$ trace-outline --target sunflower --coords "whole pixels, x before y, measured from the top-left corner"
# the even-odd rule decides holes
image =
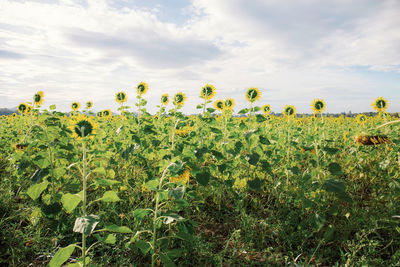
[[[19,112],[19,113],[23,114],[27,112],[28,108],[28,104],[24,103],[22,103],[18,105],[17,109]]]
[[[26,113],[29,114],[30,114],[32,110],[32,106],[31,105],[27,105],[27,108]]]
[[[102,111],[100,111],[96,113],[96,116],[100,118],[101,117],[103,117],[103,115]]]
[[[169,101],[169,95],[167,94],[163,94],[161,97],[161,103],[164,105],[168,105]]]
[[[140,82],[137,87],[137,94],[141,96],[142,95],[143,95],[147,92],[148,88],[148,85],[144,82]]]
[[[105,109],[107,110],[103,110],[102,113],[102,117],[104,117],[109,118],[112,114],[111,110],[109,109]]]
[[[294,106],[290,105],[286,105],[284,108],[283,112],[284,116],[290,117],[291,116],[295,116],[296,114],[296,110]]]
[[[264,114],[265,115],[269,114],[271,111],[271,106],[268,104],[264,105],[261,107],[261,108]]]
[[[374,109],[378,112],[385,111],[387,109],[388,105],[388,101],[382,97],[377,97],[379,98],[375,99],[373,103],[371,104],[373,108]]]
[[[226,108],[230,110],[232,110],[235,105],[235,102],[233,98],[227,98],[224,103],[225,107]]]
[[[97,124],[93,121],[92,117],[84,116],[86,115],[79,114],[79,115],[71,117],[70,122],[70,126],[67,127],[71,130],[72,130],[72,136],[77,139],[79,140],[86,137],[92,137],[96,132]]]
[[[14,145],[14,148],[16,152],[20,152],[26,149],[28,146],[27,144],[18,144]]]
[[[177,93],[176,93],[173,99],[173,101],[174,105],[181,106],[183,106],[186,99],[186,95],[184,93],[180,92],[179,92]]]
[[[86,102],[86,107],[89,109],[93,107],[93,103],[91,101],[87,101],[89,102]]]
[[[355,119],[359,124],[365,124],[367,122],[368,118],[366,115],[362,114],[358,114]]]
[[[119,92],[115,94],[115,100],[120,104],[121,104],[127,101],[127,96],[125,92]]]
[[[212,99],[215,95],[216,93],[216,89],[213,85],[207,84],[203,87],[202,86],[200,97],[205,99],[208,100]]]
[[[190,167],[187,167],[187,165],[183,173],[177,177],[171,177],[169,178],[170,182],[174,183],[178,182],[187,183],[189,180],[191,176]]]
[[[79,110],[80,108],[80,103],[78,102],[73,102],[71,105],[72,110],[75,111]]]
[[[325,102],[321,99],[314,99],[311,105],[311,107],[314,113],[321,113],[325,110],[326,106]]]
[[[217,100],[214,102],[214,106],[217,110],[221,111],[224,110],[225,106],[225,102],[222,100]]]
[[[261,93],[258,88],[252,87],[248,89],[246,93],[246,98],[248,102],[254,102],[260,99]]]
[[[44,95],[43,91],[40,91],[36,93],[33,98],[34,102],[36,105],[37,106],[41,106],[43,104],[44,98],[43,100]]]

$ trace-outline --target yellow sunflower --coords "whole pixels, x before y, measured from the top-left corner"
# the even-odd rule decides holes
[[[371,104],[373,108],[374,109],[378,112],[385,111],[387,109],[388,105],[388,101],[382,97],[377,97],[379,98],[375,99],[373,103]]]
[[[27,108],[26,113],[29,114],[30,114],[32,110],[32,106],[31,105],[27,105]]]
[[[186,101],[186,95],[184,93],[180,92],[179,92],[174,96],[173,101],[174,105],[181,106],[183,106],[185,101]]]
[[[325,102],[321,99],[314,99],[311,105],[311,107],[314,113],[321,113],[325,110],[326,106]]]
[[[168,105],[169,101],[169,95],[167,94],[163,94],[161,97],[161,103],[164,105]]]
[[[72,131],[72,137],[73,137],[79,140],[83,138],[89,137],[93,137],[93,135],[97,133],[96,132],[97,125],[94,121],[93,118],[82,114],[78,114],[80,115],[72,116],[70,119],[68,128]]]
[[[177,177],[171,177],[169,178],[170,182],[174,183],[178,182],[187,183],[189,180],[191,176],[190,167],[186,166],[186,167],[183,173]]]
[[[213,85],[207,84],[203,87],[202,86],[200,97],[205,99],[208,100],[212,99],[215,95],[216,93],[216,89]]]
[[[137,87],[137,94],[141,96],[142,95],[143,95],[147,92],[148,88],[148,85],[144,82],[140,82]]]
[[[235,102],[233,98],[227,98],[224,103],[225,107],[226,108],[230,110],[232,110],[235,105]]]
[[[224,110],[225,106],[225,102],[222,100],[217,100],[215,101],[214,102],[214,106],[217,110],[221,111]]]
[[[246,98],[248,102],[254,102],[260,99],[261,95],[261,93],[258,88],[252,87],[248,89],[246,93]]]
[[[102,117],[108,118],[113,115],[112,114],[112,113],[110,109],[105,109],[107,110],[103,110],[102,113]]]
[[[100,118],[104,116],[103,115],[102,111],[100,111],[96,113],[96,116]]]
[[[264,114],[265,115],[269,114],[271,111],[271,106],[268,104],[264,105],[261,107],[261,108]]]
[[[120,104],[121,104],[127,101],[127,96],[125,92],[119,92],[115,94],[115,100]]]
[[[28,107],[29,105],[25,103],[22,103],[18,105],[17,109],[19,113],[23,114],[27,113]]]
[[[34,102],[36,105],[37,106],[41,106],[43,104],[44,98],[43,100],[44,94],[44,92],[42,91],[40,91],[36,93],[33,98]]]
[[[355,119],[359,124],[365,124],[367,122],[368,118],[366,115],[362,114],[358,114]]]
[[[75,111],[79,110],[80,108],[80,103],[78,102],[73,102],[71,105],[72,110]]]
[[[86,107],[89,109],[93,107],[93,103],[91,101],[87,101],[89,102],[86,102]]]
[[[20,152],[26,149],[28,146],[27,144],[18,144],[14,145],[14,148],[16,152]]]
[[[284,117],[285,116],[289,117],[291,116],[295,116],[296,114],[296,110],[294,106],[290,105],[286,105],[283,110]]]

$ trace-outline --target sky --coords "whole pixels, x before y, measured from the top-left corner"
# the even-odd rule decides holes
[[[95,111],[109,108],[115,112],[119,106],[115,100],[115,92],[124,91],[128,96],[128,105],[135,112],[136,94],[135,88],[142,80],[150,86],[144,97],[148,102],[146,108],[152,113],[156,112],[162,94],[167,93],[172,97],[176,92],[184,92],[188,98],[182,110],[189,114],[197,112],[196,105],[204,101],[199,97],[201,88],[207,83],[216,86],[215,100],[231,97],[236,101],[235,112],[249,106],[244,94],[249,87],[258,87],[262,93],[257,105],[270,104],[273,112],[280,113],[286,104],[294,105],[299,113],[311,113],[311,103],[314,98],[324,99],[329,113],[372,111],[371,103],[378,97],[383,97],[389,101],[388,112],[400,112],[400,0],[394,0],[157,0],[0,0],[0,107],[14,108],[21,102],[31,101],[37,91],[44,91],[44,109],[55,103],[59,111],[69,111],[72,102],[77,101],[83,104],[89,100],[93,102]]]

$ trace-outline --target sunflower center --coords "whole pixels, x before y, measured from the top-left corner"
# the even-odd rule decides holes
[[[75,103],[73,103],[72,106],[75,110],[76,109],[78,108],[78,105]]]
[[[255,99],[257,97],[258,93],[255,89],[249,89],[247,93],[249,98],[251,99]]]
[[[103,111],[104,116],[109,116],[110,115],[109,111],[105,110],[106,111]]]
[[[117,96],[118,100],[123,101],[125,99],[125,95],[122,93],[118,93]]]
[[[264,112],[268,112],[269,111],[269,107],[267,106],[264,107]]]
[[[183,95],[179,95],[181,94],[175,96],[175,102],[179,104],[180,103],[183,101]]]
[[[37,102],[35,103],[40,102],[41,98],[42,97],[38,94],[35,94],[34,97],[34,102]]]
[[[162,100],[160,100],[164,103],[168,101],[168,97],[166,96],[162,96]]]
[[[76,124],[74,130],[76,134],[80,137],[85,137],[89,135],[93,132],[93,126],[89,121],[85,120],[82,120],[77,123]]]
[[[376,103],[377,107],[380,108],[385,108],[386,106],[386,102],[385,101],[380,99],[381,100],[377,100]]]
[[[145,90],[145,86],[141,84],[139,86],[138,84],[138,89],[140,93],[143,93]]]
[[[219,109],[223,109],[223,103],[221,102],[217,102],[217,106]]]
[[[213,91],[211,87],[208,86],[203,88],[203,92],[205,96],[208,96],[212,95]]]
[[[324,104],[322,102],[318,101],[315,103],[315,109],[320,110],[324,107]]]
[[[286,109],[286,114],[289,115],[293,115],[294,111],[293,108],[289,107]]]
[[[20,104],[22,105],[19,105],[18,109],[23,112],[26,111],[27,108],[26,105]]]

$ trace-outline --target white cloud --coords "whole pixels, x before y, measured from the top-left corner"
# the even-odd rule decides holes
[[[29,100],[37,90],[44,90],[47,104],[56,103],[59,109],[68,110],[70,102],[93,100],[97,109],[108,108],[117,109],[113,94],[120,90],[126,90],[132,107],[135,93],[133,86],[143,80],[149,83],[150,89],[146,97],[149,101],[148,108],[153,112],[161,94],[182,91],[188,95],[188,103],[183,110],[190,113],[195,112],[194,106],[201,101],[198,96],[201,87],[206,83],[213,83],[217,88],[217,98],[234,97],[238,105],[237,110],[247,105],[244,98],[245,89],[251,86],[259,87],[263,91],[262,102],[271,104],[273,111],[279,112],[286,103],[294,104],[299,112],[309,112],[309,104],[314,97],[324,97],[329,112],[354,111],[369,111],[373,98],[381,95],[381,88],[385,85],[391,111],[399,111],[399,78],[388,81],[376,76],[369,76],[368,71],[400,73],[400,43],[399,20],[400,1],[362,0],[352,1],[338,0],[334,1],[300,0],[294,1],[194,0],[192,6],[181,6],[178,14],[171,11],[176,3],[166,1],[152,6],[129,8],[129,2],[111,0],[61,0],[57,1],[37,0],[33,1],[1,1],[0,6],[0,85],[2,96],[0,106],[15,106],[24,99]],[[167,12],[174,16],[181,13],[188,18],[184,23],[171,23],[179,20],[167,17]],[[363,73],[352,67],[364,67]]]

